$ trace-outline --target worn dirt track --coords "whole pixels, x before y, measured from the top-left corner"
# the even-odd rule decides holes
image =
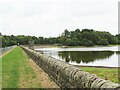
[[[55,82],[48,76],[48,74],[43,71],[43,69],[36,65],[33,60],[29,59],[29,63],[30,67],[34,70],[39,81],[41,82],[42,88],[59,88]]]

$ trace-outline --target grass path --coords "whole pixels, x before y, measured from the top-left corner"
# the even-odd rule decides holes
[[[17,84],[19,80],[19,71],[18,73],[19,69],[19,67],[20,55],[19,57],[20,53],[19,55],[20,51],[19,48],[16,48],[14,49],[10,52],[2,57],[2,69],[3,67],[2,72],[2,87],[4,88],[8,87],[6,88],[14,88],[12,87],[16,88],[19,86]]]
[[[17,47],[15,48],[6,54],[2,57],[2,60],[0,60],[0,65],[2,62],[2,88],[51,88],[55,87],[53,88],[58,88],[58,86],[52,81],[51,80],[47,75],[41,68],[37,67],[37,66],[33,61],[28,58],[26,54],[20,47]]]
[[[21,52],[23,56],[21,56],[25,58],[23,59],[25,60],[19,61],[19,63],[21,66],[20,65],[19,70],[20,74],[19,72],[20,77],[19,78],[18,87],[27,88],[25,87],[30,88],[40,88],[41,87],[41,83],[39,81],[36,76],[36,74],[32,68],[30,66],[28,62],[29,62],[29,60],[26,54],[22,49],[21,51],[23,52]]]
[[[8,51],[3,53],[4,54],[0,55],[0,90],[2,89],[2,57],[11,51],[12,49]]]
[[[28,77],[35,77],[35,73],[34,72],[31,68],[27,63],[28,60],[27,55],[23,54],[23,50],[19,47],[14,48],[11,52],[10,52],[2,57],[2,69],[3,67],[2,72],[2,87],[5,88],[18,88],[24,86],[25,83],[25,87],[29,88],[33,86],[30,86],[33,84],[34,86],[33,82],[30,82],[31,78]],[[37,85],[40,87],[41,87],[40,82],[39,84],[37,83],[34,84]]]

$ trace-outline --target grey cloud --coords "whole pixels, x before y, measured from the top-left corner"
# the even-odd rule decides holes
[[[69,30],[73,30],[77,28],[81,28],[79,29],[86,28],[91,28],[99,30],[104,30],[109,31],[112,33],[116,33],[117,31],[117,5],[116,7],[117,3],[113,1],[115,0],[89,0],[91,1],[85,0],[1,0],[0,3],[0,14],[2,17],[2,26],[0,26],[1,30],[2,30],[3,34],[17,34],[34,35],[32,34],[39,36],[56,36],[62,32],[63,32],[64,29],[68,28]]]

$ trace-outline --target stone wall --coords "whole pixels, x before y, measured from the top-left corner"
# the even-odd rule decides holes
[[[81,69],[69,64],[56,59],[46,55],[41,54],[40,52],[36,52],[25,47],[21,46],[26,53],[33,59],[35,63],[43,69],[61,88],[109,88],[120,89],[120,85],[114,83],[109,81],[104,80],[96,76],[97,75],[90,74],[87,72],[81,70]]]

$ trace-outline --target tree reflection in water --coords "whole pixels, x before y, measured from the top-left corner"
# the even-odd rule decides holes
[[[116,51],[116,54],[120,54],[120,51]]]
[[[70,62],[75,61],[76,63],[80,63],[82,61],[84,63],[94,62],[94,61],[108,58],[114,54],[116,52],[112,51],[60,51],[59,53],[59,57],[60,57],[67,62],[68,62],[72,61]]]

